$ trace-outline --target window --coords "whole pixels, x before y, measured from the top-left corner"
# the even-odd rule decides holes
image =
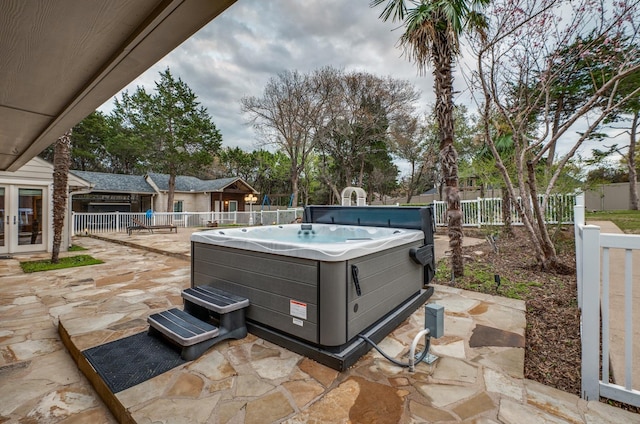
[[[182,200],[178,200],[173,202],[173,212],[183,212],[183,202]]]

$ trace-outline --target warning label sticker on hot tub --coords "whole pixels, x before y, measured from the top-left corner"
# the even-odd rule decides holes
[[[305,303],[293,300],[290,300],[290,315],[294,317],[300,318],[306,320],[307,318],[307,304]]]

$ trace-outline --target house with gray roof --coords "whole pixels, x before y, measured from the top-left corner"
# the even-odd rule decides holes
[[[47,161],[36,156],[31,159],[16,171],[0,171],[0,256],[4,256],[19,253],[52,251],[53,243],[53,165]],[[91,183],[78,176],[70,174],[67,182],[69,198],[90,188]],[[70,244],[71,214],[67,206],[65,213],[65,222],[60,250],[65,252]]]
[[[163,212],[167,211],[167,203],[169,188],[169,174],[150,173],[143,175],[129,175],[82,171],[75,171],[71,173],[91,183],[91,189],[85,193],[77,194],[73,197],[72,207],[75,212],[105,212],[110,211],[133,212],[142,212],[150,209],[156,211]],[[222,212],[245,211],[244,197],[248,194],[259,194],[248,183],[241,178],[236,177],[211,180],[204,180],[189,176],[176,176],[173,205],[168,211],[179,212]]]

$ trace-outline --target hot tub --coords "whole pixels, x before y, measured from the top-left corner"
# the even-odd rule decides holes
[[[415,259],[415,252],[425,248],[426,237],[423,229],[340,224],[334,223],[306,222],[302,224],[240,228],[224,228],[194,233],[191,238],[192,250],[192,286],[209,285],[250,299],[246,315],[250,332],[253,324],[274,334],[318,349],[336,352],[344,349],[361,334],[407,302],[422,303],[426,300],[423,287],[426,281],[424,264]]]

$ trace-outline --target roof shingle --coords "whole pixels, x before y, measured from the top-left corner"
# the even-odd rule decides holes
[[[72,170],[71,173],[93,184],[92,191],[97,192],[150,193],[151,194],[155,193],[153,186],[146,180],[145,176],[118,174]],[[256,191],[240,178],[236,177],[224,178],[212,180],[202,180],[198,178],[189,176],[176,176],[175,192],[220,192],[230,185],[237,181],[244,185],[250,190],[254,192]],[[160,191],[168,191],[169,174],[150,173],[146,176],[157,186]]]

